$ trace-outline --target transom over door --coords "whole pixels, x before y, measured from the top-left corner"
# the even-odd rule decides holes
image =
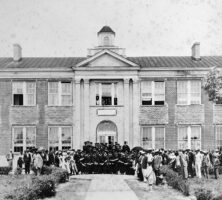
[[[115,124],[113,122],[109,121],[103,121],[99,123],[97,127],[97,142],[100,143],[114,144],[117,140],[117,128]]]

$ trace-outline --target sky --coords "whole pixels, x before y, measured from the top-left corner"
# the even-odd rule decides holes
[[[191,45],[196,42],[200,42],[201,55],[222,55],[222,0],[0,0],[0,57],[12,57],[12,44],[17,43],[22,46],[22,53],[24,57],[66,57],[87,56],[87,49],[97,46],[97,32],[105,25],[110,26],[116,33],[115,44],[122,48],[126,48],[126,56],[191,56]]]

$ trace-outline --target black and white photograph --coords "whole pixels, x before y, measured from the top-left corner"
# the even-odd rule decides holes
[[[0,0],[0,200],[182,200],[222,200],[222,0]]]

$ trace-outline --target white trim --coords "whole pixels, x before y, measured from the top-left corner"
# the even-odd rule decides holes
[[[186,128],[187,134],[187,148],[190,149],[191,149],[191,145],[192,141],[191,136],[192,138],[192,132],[191,128],[193,127],[197,127],[199,128],[200,140],[199,138],[200,142],[200,148],[201,150],[202,140],[202,132],[201,125],[179,125],[177,128],[177,144],[179,149],[179,141],[183,141],[181,140],[179,140],[179,128]]]
[[[140,103],[142,106],[143,97],[142,99],[143,88],[142,86],[143,82],[151,82],[151,96],[152,102],[150,103],[153,103],[149,106],[153,105],[151,106],[155,106],[155,82],[163,82],[164,91],[163,96],[164,94],[164,104],[162,105],[157,105],[160,106],[164,106],[166,104],[165,99],[166,101],[165,89],[166,91],[165,82],[166,81],[149,80],[142,80],[140,83],[140,99],[141,97]],[[145,104],[144,106],[146,106]]]
[[[165,148],[166,137],[165,136],[165,126],[161,125],[154,125],[156,126],[150,125],[151,126],[147,125],[144,125],[146,126],[141,126],[141,130],[140,133],[141,131],[140,140],[141,146],[143,146],[143,139],[142,141],[143,137],[143,133],[144,129],[142,128],[151,128],[151,135],[152,139],[151,143],[152,145],[152,149],[155,149],[156,147],[156,136],[155,138],[156,134],[156,128],[163,128],[164,132],[163,133],[163,138],[164,136],[163,141],[164,145],[163,143],[163,148]]]
[[[17,80],[13,81],[12,79],[12,86],[11,84],[12,92],[12,106],[30,106],[28,107],[36,106],[36,81],[19,81]],[[22,83],[22,89],[23,101],[23,105],[14,105],[14,94],[13,90],[14,84],[16,84],[17,83]],[[27,83],[31,83],[30,82],[35,84],[34,89],[35,90],[33,94],[34,96],[34,100],[33,104],[29,105],[28,104],[28,100],[27,95],[32,93],[27,93]]]
[[[105,49],[91,57],[77,64],[76,67],[80,67],[85,65],[96,59],[101,56],[105,54],[108,54],[123,62],[124,62],[131,66],[135,67],[139,67],[139,66],[131,61],[130,61],[127,59],[113,52],[106,49]]]
[[[48,150],[50,149],[49,136],[50,128],[58,128],[58,150],[62,150],[63,145],[62,144],[62,128],[70,128],[71,132],[71,142],[70,146],[72,150],[73,147],[73,137],[74,139],[73,134],[73,126],[71,126],[67,125],[69,126],[62,125],[64,126],[59,126],[55,125],[54,127],[54,125],[50,125],[49,127],[48,125]]]
[[[32,125],[34,126],[22,126],[16,125],[14,126],[13,124],[12,129],[12,148],[14,153],[14,148],[15,147],[23,147],[23,153],[27,148],[27,143],[26,139],[27,133],[27,128],[34,128],[35,132],[34,136],[35,140],[34,138],[34,144],[32,145],[36,147],[36,126]],[[23,139],[23,143],[18,145],[16,145],[14,144],[15,140],[15,128],[22,128]],[[15,152],[15,153],[19,153],[17,152]]]
[[[69,83],[71,88],[70,91],[71,100],[69,105],[63,105],[62,102],[62,96],[66,94],[61,93],[63,92],[62,91],[62,85],[64,80],[58,81],[53,81],[55,80],[50,81],[49,79],[48,84],[48,106],[73,106],[73,86],[72,81],[68,80],[70,81],[68,81],[64,83]],[[55,93],[49,93],[49,89],[50,91],[49,86],[50,82],[53,82],[58,84],[58,94],[57,92],[58,98],[58,103],[54,105],[49,103],[49,94],[57,94]],[[67,95],[68,97],[68,94],[65,95]]]
[[[197,105],[201,105],[201,80],[197,79],[199,80],[177,80],[177,105]],[[193,81],[199,81],[200,85],[199,89],[199,93],[200,95],[198,101],[199,99],[199,103],[195,103],[195,104],[193,103],[191,104],[191,82]],[[179,104],[178,93],[179,92],[178,87],[178,83],[181,82],[186,82],[187,92],[187,104]]]

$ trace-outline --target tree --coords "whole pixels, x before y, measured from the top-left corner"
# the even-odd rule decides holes
[[[222,97],[222,78],[218,69],[214,68],[215,69],[210,70],[206,77],[204,81],[204,88],[208,94],[210,102],[211,101],[216,102],[221,101]]]

